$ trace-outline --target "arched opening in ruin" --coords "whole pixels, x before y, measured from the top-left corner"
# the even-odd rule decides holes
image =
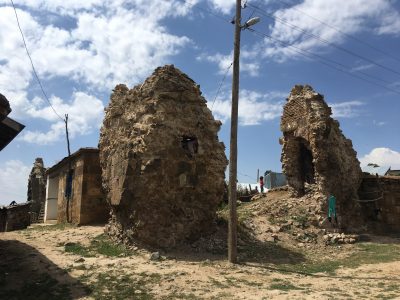
[[[314,184],[315,182],[315,170],[313,162],[313,157],[312,152],[310,148],[310,144],[304,139],[300,138],[298,139],[299,143],[299,167],[300,175],[302,182],[310,184]]]
[[[193,136],[187,136],[183,135],[182,138],[181,143],[182,147],[186,152],[189,157],[193,157],[194,155],[198,153],[198,142],[197,137]]]

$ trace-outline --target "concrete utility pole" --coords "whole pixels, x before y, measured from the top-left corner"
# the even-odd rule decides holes
[[[228,260],[232,263],[237,263],[237,209],[236,205],[237,199],[237,143],[238,121],[238,111],[239,89],[239,63],[240,49],[241,17],[241,0],[236,0],[236,14],[235,19],[234,48],[233,69],[232,90],[232,97],[231,120],[230,147],[229,174],[229,211],[230,213],[228,231]]]

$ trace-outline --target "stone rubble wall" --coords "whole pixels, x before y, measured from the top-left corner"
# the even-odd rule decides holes
[[[359,191],[360,204],[365,223],[368,227],[368,229],[379,233],[396,232],[400,231],[400,176],[378,176],[380,177],[369,175],[371,176],[364,176]]]
[[[124,84],[117,85],[113,91],[102,127],[99,146],[104,188],[107,194],[107,199],[112,208],[110,222],[106,229],[110,235],[122,240],[129,241],[137,240],[146,244],[159,247],[173,247],[182,242],[195,240],[213,230],[217,207],[223,197],[225,169],[227,165],[223,144],[218,141],[217,134],[222,123],[214,119],[198,86],[186,75],[170,64],[156,69],[152,75],[141,84],[129,90]]]
[[[18,204],[10,206],[0,208],[0,232],[4,232],[8,231],[19,230],[27,228],[30,224],[30,212],[29,214],[30,207],[30,203],[21,203],[23,204]]]
[[[337,199],[337,210],[341,227],[353,227],[358,225],[360,219],[357,201],[357,190],[360,184],[362,172],[351,141],[344,136],[339,126],[339,122],[331,118],[332,111],[324,100],[323,96],[317,93],[309,86],[298,85],[293,88],[284,107],[281,123],[281,129],[283,136],[280,141],[283,147],[281,157],[282,167],[287,178],[290,191],[293,196],[299,197],[305,194],[305,182],[317,185],[322,211],[327,212],[327,197],[332,193]]]

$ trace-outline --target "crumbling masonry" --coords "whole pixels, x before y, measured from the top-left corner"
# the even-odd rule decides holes
[[[330,193],[337,197],[337,208],[340,226],[346,228],[360,223],[357,191],[361,181],[362,171],[351,141],[345,137],[339,127],[339,122],[331,118],[332,111],[325,102],[323,96],[317,93],[309,86],[298,85],[293,88],[285,105],[281,122],[281,130],[284,134],[280,142],[283,146],[281,160],[284,172],[287,178],[292,195],[298,197],[303,195],[305,191],[305,184],[316,184],[320,195],[321,210],[326,212],[327,206],[326,198]]]
[[[28,179],[28,186],[27,201],[32,205],[30,206],[31,220],[32,222],[36,222],[42,209],[44,212],[44,205],[46,197],[46,173],[45,175],[46,169],[44,168],[43,159],[41,158],[36,158],[32,169]]]
[[[217,133],[222,123],[214,119],[198,86],[186,75],[170,64],[156,69],[154,73],[141,84],[129,89],[123,84],[117,85],[112,94],[102,127],[99,145],[104,187],[111,207],[111,220],[105,229],[108,233],[126,241],[137,240],[153,246],[162,247],[172,247],[182,242],[195,240],[213,229],[217,206],[222,199],[224,191],[224,174],[227,163],[224,151],[224,145],[218,141]]]

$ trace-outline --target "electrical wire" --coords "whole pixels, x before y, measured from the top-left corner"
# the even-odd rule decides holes
[[[211,108],[212,109],[219,93],[221,89],[227,75],[229,71],[233,64],[233,62],[231,62],[231,63],[227,69],[220,83],[216,94],[213,101]]]
[[[15,14],[19,30],[21,34],[24,46],[28,57],[30,61],[33,72],[42,92],[44,96],[44,97],[50,106],[53,111],[57,116],[59,118],[64,122],[66,122],[66,120],[61,117],[54,108],[51,103],[45,91],[37,73],[27,46],[26,42],[19,20],[15,5],[14,4],[13,0],[10,0]]]
[[[297,53],[306,57],[314,60],[314,56],[315,57],[319,58],[318,62],[327,66],[335,69],[346,74],[364,81],[369,83],[380,87],[400,95],[400,91],[391,88],[386,86],[357,75],[357,74],[346,69],[343,69],[332,64],[333,63],[341,66],[345,66],[332,60],[323,57],[319,55],[292,45],[283,41],[276,39],[269,35],[255,30],[251,28],[247,29],[255,34],[264,38],[268,38],[284,46],[289,48],[293,48],[292,50]],[[331,63],[327,63],[326,61],[331,62]],[[373,75],[369,75],[370,77]]]
[[[310,15],[303,11],[297,8],[291,4],[286,2],[286,1],[281,0],[277,0],[282,3],[287,7],[295,10],[318,22],[323,25],[339,33],[348,38],[356,41],[359,43],[364,45],[393,59],[400,62],[399,58],[383,50],[368,43],[363,40],[358,38],[355,36],[342,31],[336,27],[329,24],[311,15]]]
[[[358,79],[366,82],[373,85],[378,86],[385,89],[400,95],[400,91],[391,88],[386,86],[357,75],[356,72],[361,74],[372,79],[382,81],[380,82],[390,83],[387,81],[382,79],[364,72],[360,71],[353,72],[348,70],[348,67],[336,61],[324,57],[306,50],[300,48],[285,42],[276,39],[264,33],[259,32],[249,27],[248,30],[259,36],[273,40],[288,48],[292,48],[293,51],[310,59],[315,60],[319,63],[336,70]],[[211,11],[194,4],[187,0],[181,0],[186,3],[193,5],[194,8],[199,9],[208,13],[213,16],[226,22],[232,22]],[[251,6],[248,3],[247,6]],[[315,57],[319,58],[316,60]]]
[[[259,11],[263,15],[267,17],[277,21],[287,26],[319,41],[325,44],[333,47],[341,51],[358,58],[376,66],[384,69],[395,74],[400,76],[400,72],[397,71],[391,68],[374,61],[366,57],[355,52],[338,45],[312,33],[311,33],[300,27],[292,24],[283,19],[268,13],[268,12],[261,8],[252,4],[248,4],[248,6]]]

